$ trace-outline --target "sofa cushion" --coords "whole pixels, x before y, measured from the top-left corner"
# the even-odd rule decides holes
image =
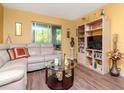
[[[0,44],[0,50],[5,50],[10,48],[10,45],[8,44]]]
[[[25,73],[26,71],[27,73],[27,58],[23,58],[15,60],[11,61],[8,61],[5,65],[0,68],[0,86],[5,85],[3,84],[8,84],[19,80],[24,77]]]
[[[32,56],[39,56],[41,53],[40,44],[36,44],[32,43],[34,44],[30,44],[26,45],[28,46],[29,55]]]
[[[28,64],[28,72],[38,70],[45,68],[45,62],[38,62],[40,63],[32,64]]]
[[[54,49],[52,44],[41,44],[41,55],[46,55],[53,54],[54,53]]]
[[[33,63],[44,62],[44,56],[32,56],[28,57],[28,63],[31,63],[29,64]]]
[[[0,57],[0,68],[7,62],[4,62]]]
[[[58,56],[56,55],[45,55],[45,61],[50,61],[56,59],[54,58],[58,58]]]
[[[15,82],[19,80],[24,77],[25,73],[25,71],[21,69],[10,69],[12,70],[8,70],[6,71],[0,72],[0,86],[1,86],[11,83]]]
[[[0,50],[0,58],[4,61],[6,62],[10,60],[9,54],[8,54],[7,50]]]
[[[20,59],[15,60],[11,61],[8,61],[5,65],[1,67],[0,71],[4,71],[14,69],[20,69],[28,71],[27,70],[27,58],[22,58]]]
[[[10,44],[10,48],[23,48],[21,47],[27,48],[27,44]]]

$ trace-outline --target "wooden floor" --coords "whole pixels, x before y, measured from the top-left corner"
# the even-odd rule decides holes
[[[75,69],[75,73],[74,82],[73,86],[69,89],[72,90],[106,90],[110,89],[113,90],[117,90],[124,89],[124,77],[113,77],[109,75],[110,74],[104,75],[98,74],[98,73],[88,69],[89,68],[84,67],[80,65],[78,65]],[[41,71],[37,71],[29,73],[28,74],[28,84],[27,89],[32,90],[49,90],[49,89],[45,83],[45,70],[39,70]]]

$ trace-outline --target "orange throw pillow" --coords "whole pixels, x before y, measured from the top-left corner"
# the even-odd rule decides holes
[[[8,49],[7,51],[10,57],[10,60],[15,60],[16,59],[15,56],[13,49],[12,47],[12,49]]]
[[[16,59],[27,57],[29,56],[28,49],[26,48],[15,48],[13,49],[15,56]]]
[[[25,53],[27,56],[28,58],[30,56],[28,50],[28,48],[24,48]]]

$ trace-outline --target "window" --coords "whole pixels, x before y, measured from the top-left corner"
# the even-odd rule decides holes
[[[61,47],[61,27],[57,26],[52,26],[52,42],[54,46],[56,49],[60,49]]]
[[[48,25],[36,23],[33,23],[33,42],[38,43],[51,43],[52,41],[52,33],[51,35],[52,32],[51,27]]]
[[[45,44],[52,43],[56,49],[60,49],[61,47],[61,26],[52,25],[39,23],[35,22],[34,21],[32,25],[33,35],[33,42],[36,43],[40,43]]]

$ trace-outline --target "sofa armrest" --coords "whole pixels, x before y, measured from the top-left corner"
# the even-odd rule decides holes
[[[24,78],[25,72],[22,70],[10,70],[8,71],[4,71],[0,72],[0,86],[1,86],[14,82],[20,80],[23,76]]]

